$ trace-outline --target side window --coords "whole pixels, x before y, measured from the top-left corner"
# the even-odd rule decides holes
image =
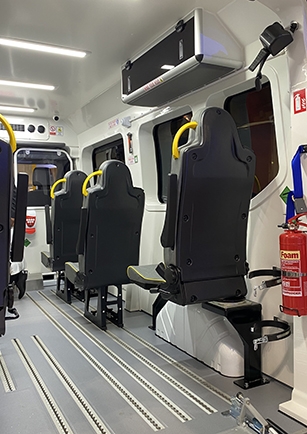
[[[233,117],[237,126],[239,136],[243,146],[247,147],[253,150],[256,156],[256,166],[255,179],[253,191],[253,197],[265,188],[278,174],[279,166],[277,147],[275,133],[274,119],[270,84],[267,82],[259,92],[254,89],[229,97],[225,103],[225,108]]]
[[[158,198],[161,203],[166,203],[167,201],[168,175],[171,169],[172,147],[173,138],[180,127],[191,120],[192,116],[191,111],[174,119],[164,122],[155,126],[153,132],[155,146],[158,181]],[[187,129],[182,135],[180,139],[179,146],[187,143],[189,133]]]
[[[105,145],[100,146],[94,149],[92,156],[93,168],[94,171],[98,170],[100,166],[104,161],[114,159],[119,160],[125,163],[123,138],[116,140]]]
[[[55,149],[44,149],[23,148],[16,150],[15,157],[15,164],[17,164],[17,172],[23,172],[27,173],[29,177],[28,192],[28,206],[43,206],[50,203],[50,188],[56,180],[63,178],[63,177],[67,171],[72,170],[72,162],[66,151]]]

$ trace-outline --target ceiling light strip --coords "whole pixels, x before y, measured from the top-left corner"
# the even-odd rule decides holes
[[[0,112],[4,111],[7,112],[7,111],[14,112],[21,112],[28,113],[32,113],[36,110],[34,108],[26,107],[10,106],[0,105]]]
[[[51,85],[37,84],[33,83],[21,82],[4,80],[0,80],[0,85],[9,86],[19,87],[44,90],[49,90],[51,91],[55,89],[55,86]]]
[[[16,39],[12,39],[0,38],[0,45],[31,50],[38,51],[42,52],[69,56],[73,57],[82,58],[86,56],[87,52],[83,51],[66,48],[50,45],[48,45],[26,41]]]

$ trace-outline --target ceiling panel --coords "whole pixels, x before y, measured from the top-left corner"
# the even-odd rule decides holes
[[[70,115],[120,80],[120,67],[128,59],[139,52],[177,21],[196,7],[200,6],[215,13],[229,5],[229,0],[153,0],[51,0],[1,0],[0,29],[0,37],[17,38],[87,50],[92,52],[83,59],[75,59],[0,46],[0,56],[1,60],[0,79],[42,83],[55,85],[57,89],[51,92],[27,90],[0,86],[0,103],[28,104],[37,108],[33,116],[51,117],[57,111],[63,119]]]

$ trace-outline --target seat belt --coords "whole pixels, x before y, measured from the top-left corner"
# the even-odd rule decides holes
[[[307,207],[304,199],[303,190],[302,174],[301,165],[301,155],[307,153],[307,145],[300,145],[297,150],[293,158],[291,163],[292,169],[293,187],[293,191],[289,192],[287,197],[286,216],[286,224],[289,219],[293,217],[297,214],[306,213],[307,211]]]
[[[307,208],[304,197],[303,188],[301,162],[301,155],[307,153],[307,145],[300,145],[291,161],[293,184],[293,191],[289,191],[286,204],[286,216],[285,223],[280,227],[287,227],[288,221],[296,215],[296,214],[307,213]],[[274,277],[273,279],[261,282],[261,284],[254,288],[254,291],[261,290],[281,284],[281,270],[277,267],[272,267],[272,269],[258,270],[251,271],[248,276],[250,278],[261,276],[270,276]]]

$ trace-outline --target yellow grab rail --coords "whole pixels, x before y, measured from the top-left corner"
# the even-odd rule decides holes
[[[82,186],[82,193],[84,196],[88,196],[87,185],[89,181],[92,177],[102,175],[102,170],[97,170],[99,171],[96,171],[87,176],[87,177],[84,182]]]
[[[15,135],[11,126],[4,116],[0,114],[0,120],[1,122],[4,126],[8,133],[10,141],[10,145],[13,153],[16,151],[16,147],[17,148]]]
[[[179,127],[179,129],[175,135],[172,146],[172,154],[175,159],[178,159],[180,154],[179,151],[178,146],[179,140],[181,136],[186,130],[190,128],[194,129],[197,127],[198,123],[194,121],[184,124],[180,129]]]
[[[54,194],[55,188],[61,183],[65,183],[67,179],[63,178],[61,179],[60,179],[56,181],[55,182],[52,186],[50,192],[50,196],[53,200],[55,196]]]

